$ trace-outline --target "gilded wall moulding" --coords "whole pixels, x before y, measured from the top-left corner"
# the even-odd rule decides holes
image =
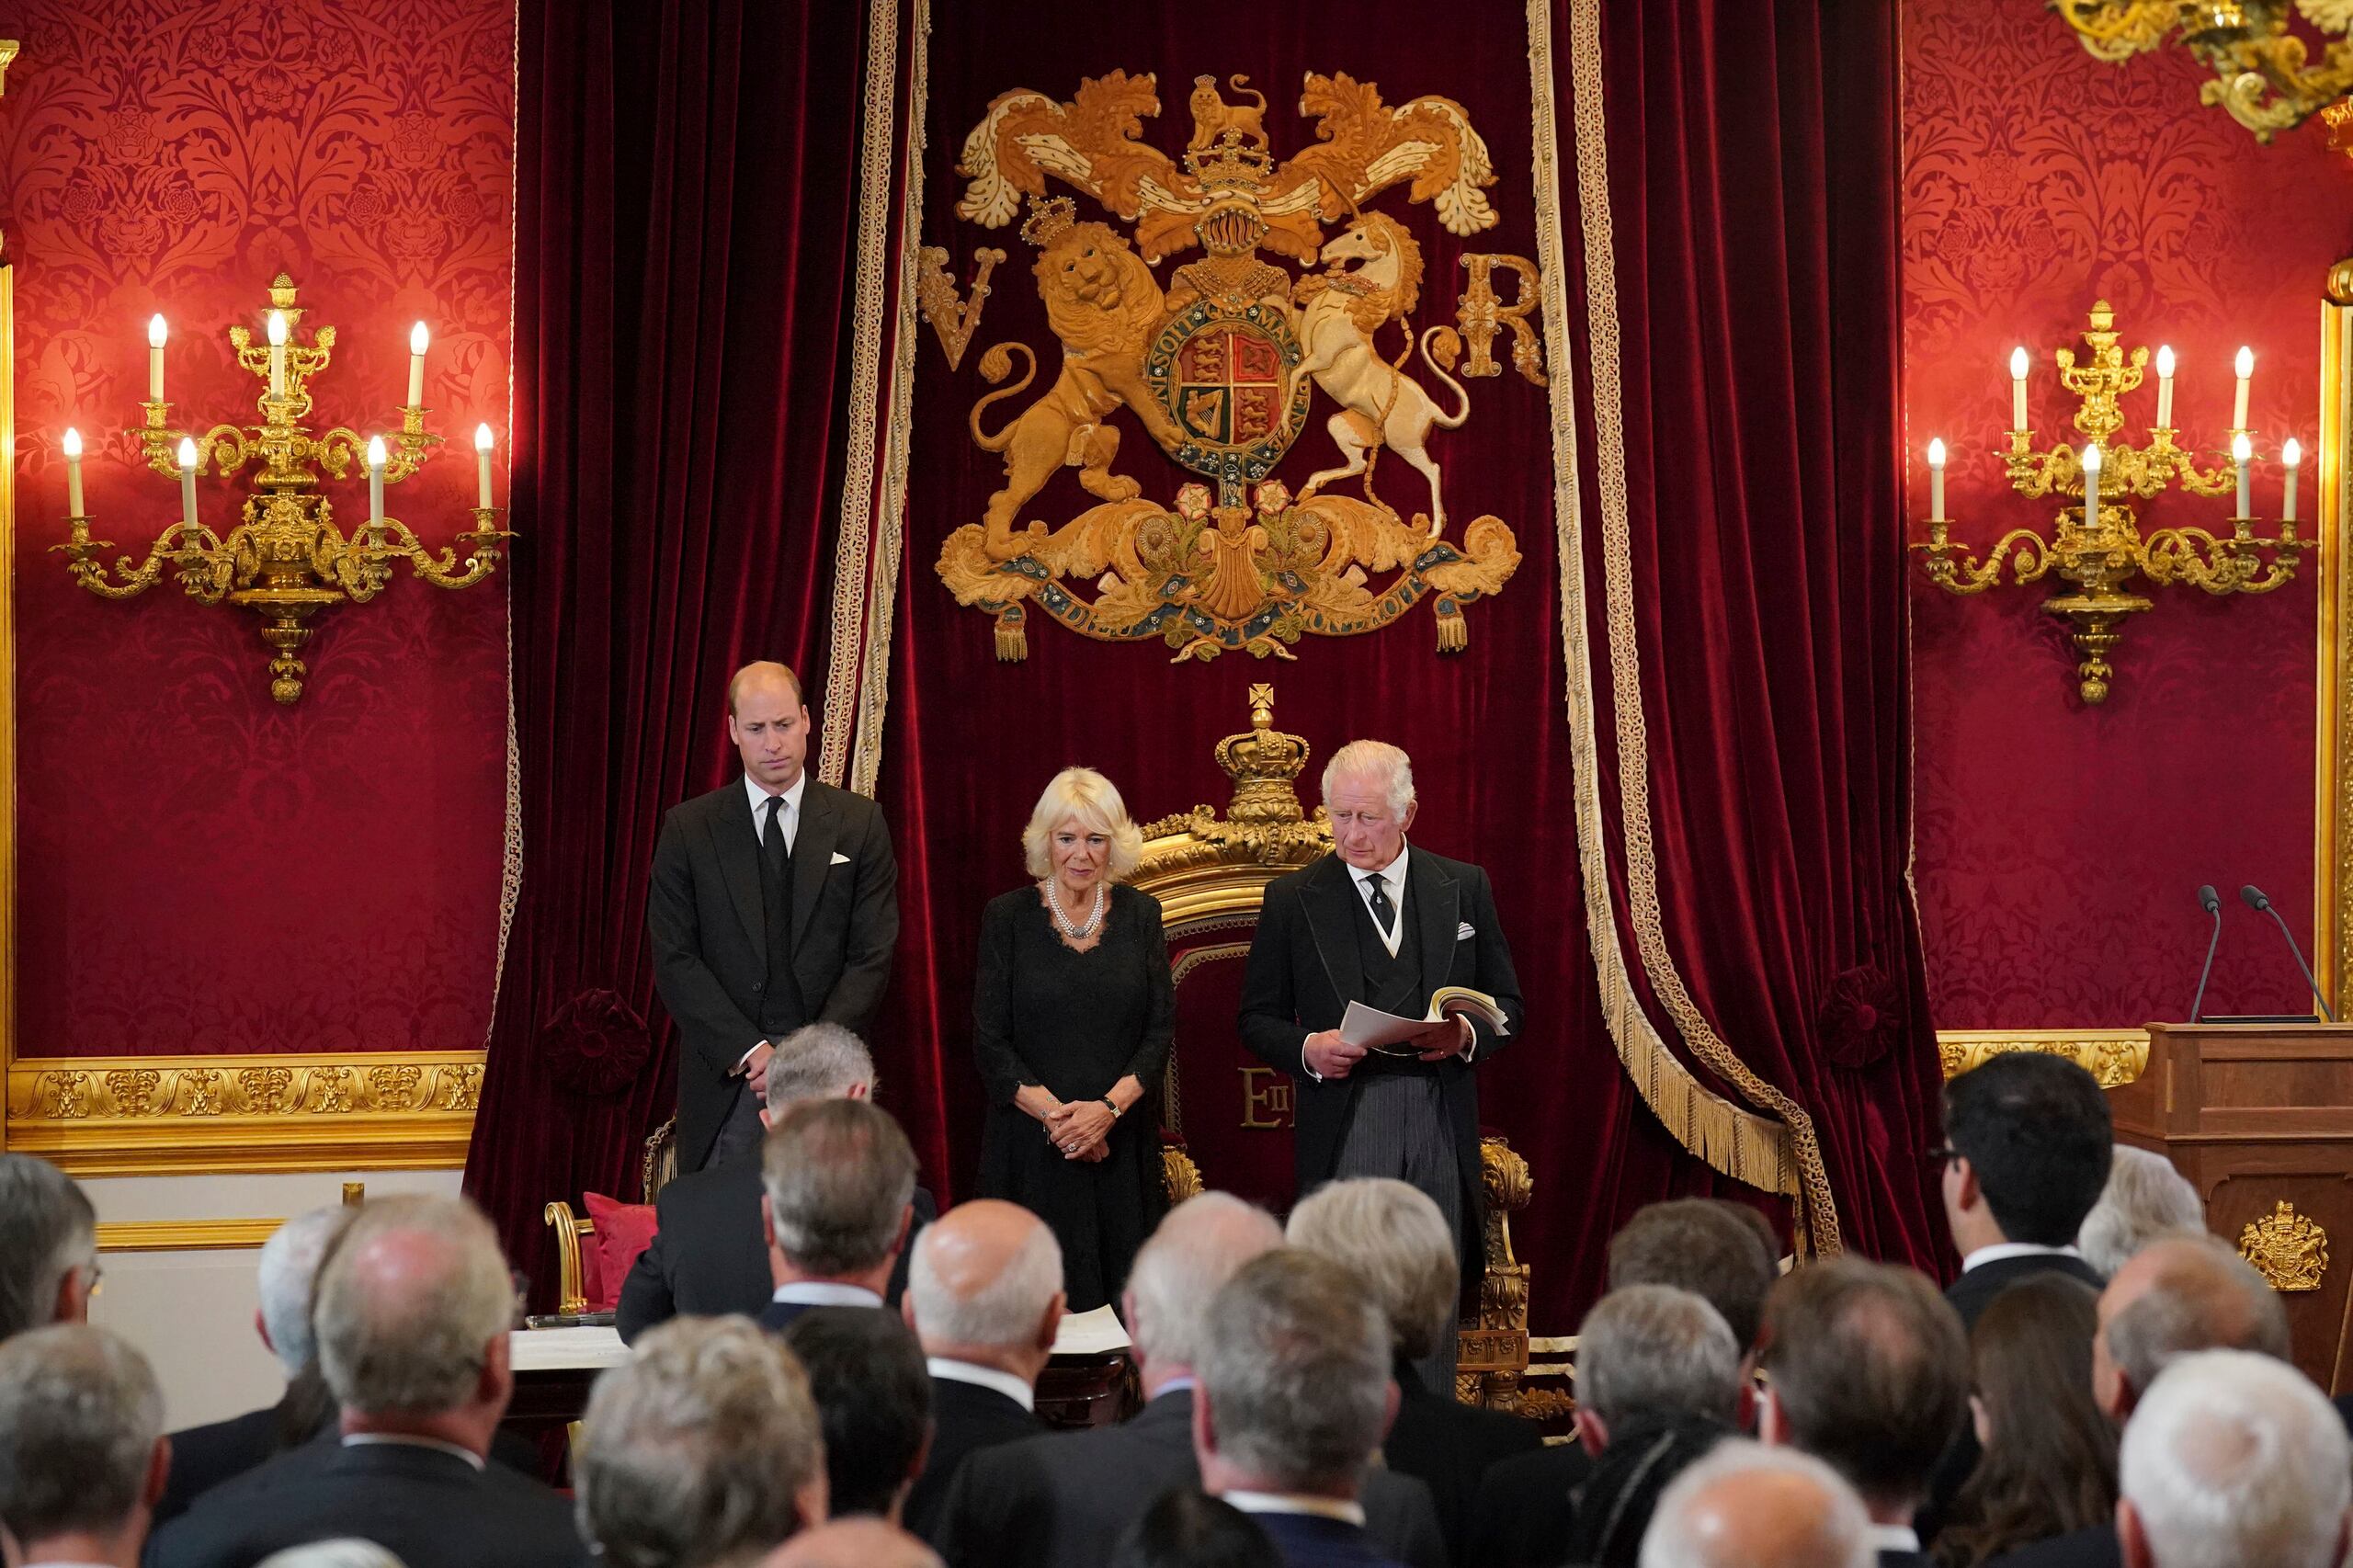
[[[259,1248],[284,1222],[282,1219],[242,1219],[99,1221],[97,1227],[97,1245],[100,1253],[210,1250],[240,1250]]]
[[[1937,1037],[1943,1076],[1949,1079],[1976,1067],[1994,1055],[2018,1051],[2031,1051],[2069,1057],[2093,1074],[2103,1089],[2113,1089],[2136,1081],[2146,1068],[2151,1039],[2143,1029],[2110,1029],[2107,1030],[1939,1030]]]
[[[483,1051],[358,1055],[291,1054],[17,1059],[7,1063],[6,1148],[48,1157],[73,1174],[87,1176],[297,1170],[448,1168],[462,1165],[483,1077]]]

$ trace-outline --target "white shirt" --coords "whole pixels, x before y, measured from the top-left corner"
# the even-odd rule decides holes
[[[1241,1512],[1252,1514],[1309,1515],[1345,1522],[1362,1528],[1366,1522],[1366,1513],[1360,1503],[1324,1496],[1237,1490],[1222,1493],[1222,1499]]]
[[[1371,909],[1371,884],[1377,878],[1387,891],[1392,908],[1393,925],[1384,931],[1376,915],[1372,924],[1392,959],[1399,953],[1404,925],[1407,864],[1411,846],[1401,842],[1400,852],[1388,865],[1374,871],[1367,871],[1349,866],[1351,878],[1370,914]]]
[[[1899,1551],[1917,1554],[1921,1549],[1919,1539],[1915,1528],[1902,1525],[1872,1524],[1870,1528],[1870,1540],[1874,1552]]]
[[[1962,1271],[1966,1273],[1988,1264],[2016,1257],[2044,1256],[2061,1256],[2081,1259],[2082,1253],[2074,1245],[2055,1246],[2020,1243],[2002,1243],[1981,1247],[1967,1255],[1962,1261]]]
[[[407,1446],[435,1450],[460,1459],[479,1473],[487,1468],[483,1457],[458,1444],[417,1435],[380,1432],[346,1434],[341,1440],[343,1447],[375,1446]]]
[[[926,1358],[927,1369],[935,1380],[953,1381],[992,1390],[1016,1402],[1027,1412],[1034,1413],[1034,1391],[1030,1385],[1017,1376],[1000,1369],[942,1357],[930,1357]]]
[[[793,784],[781,793],[784,805],[779,809],[779,823],[789,854],[794,846],[808,778],[805,767]],[[767,815],[767,802],[773,798],[747,771],[743,778],[752,811],[756,840],[764,835]]]
[[[880,1308],[885,1305],[881,1297],[865,1288],[839,1282],[813,1280],[792,1282],[777,1287],[772,1297],[772,1302],[822,1306],[847,1306]]]

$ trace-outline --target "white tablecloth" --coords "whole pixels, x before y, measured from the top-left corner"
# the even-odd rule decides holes
[[[510,1336],[513,1369],[517,1373],[573,1370],[598,1370],[626,1362],[630,1352],[610,1325],[517,1330]],[[1113,1309],[1107,1305],[1086,1313],[1066,1315],[1061,1323],[1054,1349],[1055,1355],[1099,1355],[1127,1349],[1131,1342]]]

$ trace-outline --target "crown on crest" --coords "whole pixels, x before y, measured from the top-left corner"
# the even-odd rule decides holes
[[[1076,204],[1071,198],[1058,196],[1041,199],[1036,197],[1029,199],[1030,214],[1018,232],[1025,242],[1041,249],[1075,225]]]
[[[1205,196],[1213,200],[1222,196],[1242,195],[1256,199],[1275,172],[1275,160],[1269,151],[1246,140],[1241,131],[1231,127],[1220,132],[1209,148],[1188,150],[1184,163]]]

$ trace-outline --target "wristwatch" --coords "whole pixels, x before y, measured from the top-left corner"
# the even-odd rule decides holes
[[[1116,1119],[1122,1115],[1121,1108],[1107,1095],[1101,1097],[1101,1102],[1108,1108]]]

